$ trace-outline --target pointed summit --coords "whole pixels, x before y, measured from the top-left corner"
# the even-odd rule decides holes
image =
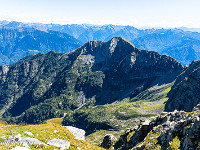
[[[135,47],[131,42],[126,39],[122,37],[114,37],[109,41],[118,41],[123,43],[127,43],[133,46],[134,47]]]
[[[114,52],[116,52],[123,56],[124,55],[131,54],[129,53],[136,50],[134,45],[132,43],[125,39],[121,37],[116,37],[112,38],[110,41],[106,42],[109,43],[109,48],[111,56]]]

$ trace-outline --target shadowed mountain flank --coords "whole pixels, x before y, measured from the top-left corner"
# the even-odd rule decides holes
[[[183,72],[179,75],[174,85],[168,95],[169,96],[169,100],[166,103],[165,110],[168,111],[179,110],[192,111],[193,108],[199,103],[200,103],[200,93],[199,95],[200,87],[200,61],[194,61],[188,66],[190,67],[185,68]]]

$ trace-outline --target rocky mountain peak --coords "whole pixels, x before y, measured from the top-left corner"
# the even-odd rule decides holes
[[[112,54],[116,49],[118,47],[120,51],[121,49],[122,51],[122,48],[124,53],[125,51],[124,47],[127,46],[129,53],[130,51],[130,47],[136,48],[135,47],[135,46],[127,40],[121,37],[113,37],[112,39],[107,42],[98,41],[94,40],[95,41],[90,41],[85,44],[81,47],[84,54],[85,53],[92,53],[93,51],[95,52],[100,49],[103,48],[108,52],[109,52],[111,56]],[[103,47],[102,46],[102,45],[106,45]]]
[[[81,51],[80,57],[79,57],[82,63],[90,65],[92,72],[101,71],[106,77],[100,81],[102,81],[100,91],[104,90],[109,88],[110,92],[114,90],[123,92],[120,95],[126,91],[129,89],[128,95],[138,87],[146,88],[153,85],[158,84],[169,83],[175,80],[176,76],[182,71],[183,67],[181,64],[171,57],[166,55],[161,55],[156,52],[144,50],[141,50],[135,47],[135,46],[125,39],[120,37],[115,37],[107,42],[96,41],[92,41],[88,42],[78,49]],[[97,97],[102,97],[100,101],[108,99],[117,99],[120,97],[116,94],[112,94],[106,95],[109,97],[104,97],[105,94],[99,93]],[[90,89],[88,86],[85,90]]]

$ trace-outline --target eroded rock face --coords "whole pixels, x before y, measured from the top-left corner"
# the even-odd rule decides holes
[[[157,134],[157,138],[156,138],[162,149],[166,149],[170,147],[170,145],[176,136],[180,141],[180,149],[183,150],[193,149],[197,149],[198,145],[198,141],[200,137],[200,104],[195,107],[193,112],[189,113],[187,113],[183,111],[176,111],[167,113],[165,112],[151,121],[142,123],[143,124],[139,125],[137,129],[134,129],[130,130],[123,135],[122,134],[120,138],[115,144],[115,149],[124,149],[124,150],[133,148],[143,149],[147,148],[145,142],[147,136],[153,136],[151,137],[147,137],[154,139],[153,135]],[[134,131],[135,131],[133,135],[131,136],[130,141],[127,141],[127,137]],[[156,143],[150,143],[150,142],[147,144],[152,145]],[[139,146],[136,144],[141,143]]]
[[[200,61],[193,61],[178,77],[174,85],[168,95],[169,96],[169,100],[166,102],[165,109],[167,111],[181,110],[188,111],[192,111],[193,107],[200,103],[200,80]]]
[[[100,147],[102,147],[106,149],[110,149],[117,140],[112,134],[107,134],[106,136],[105,134],[103,141],[100,145]]]
[[[9,66],[3,65],[1,66],[0,67],[0,74],[6,74],[9,70]]]

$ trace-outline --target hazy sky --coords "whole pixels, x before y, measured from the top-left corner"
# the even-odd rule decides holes
[[[190,27],[200,27],[200,0],[0,0],[0,20],[12,20],[26,22],[58,23],[59,24],[78,24],[82,23],[97,24],[106,24],[129,25],[139,27],[151,26],[152,27],[179,27],[183,26]]]

